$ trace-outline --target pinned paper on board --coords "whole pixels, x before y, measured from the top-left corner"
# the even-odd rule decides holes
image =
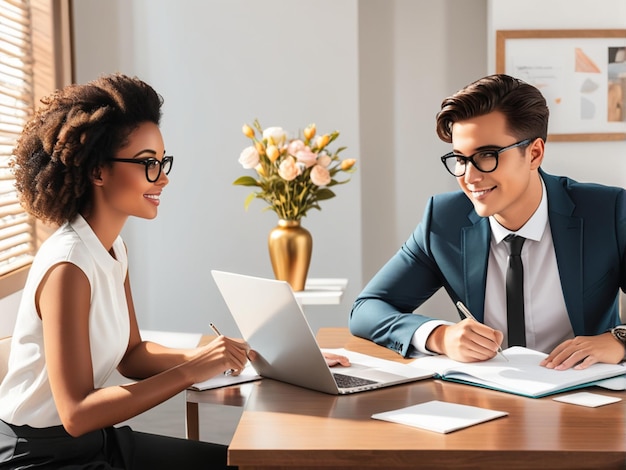
[[[496,71],[519,78],[539,89],[545,97],[550,113],[548,141],[573,141],[626,140],[626,29],[616,30],[502,30],[496,32]]]

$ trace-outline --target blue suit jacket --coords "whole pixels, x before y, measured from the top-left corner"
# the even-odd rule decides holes
[[[349,323],[351,332],[394,350],[405,356],[409,353],[411,338],[418,327],[433,318],[411,313],[443,286],[453,301],[462,300],[481,322],[483,317],[488,259],[491,233],[488,219],[477,215],[470,200],[460,191],[433,196],[429,201],[423,219],[403,246],[371,280],[354,302]],[[567,178],[554,176],[541,172],[547,190],[549,219],[564,298],[574,335],[597,335],[619,323],[618,291],[626,291],[626,193],[625,189],[577,182]]]

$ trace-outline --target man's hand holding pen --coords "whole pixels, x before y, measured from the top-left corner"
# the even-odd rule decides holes
[[[502,353],[500,346],[504,337],[503,333],[477,321],[470,315],[463,313],[466,318],[456,324],[439,326],[434,329],[428,338],[426,348],[435,353],[444,354],[450,358],[462,362],[478,362],[491,359],[499,353],[506,359]]]
[[[462,301],[458,301],[456,304],[457,307],[465,317],[466,319],[470,319],[476,321],[477,323],[477,320],[473,314],[470,311],[463,303]],[[504,354],[500,345],[502,341],[502,338],[500,338],[498,343],[497,344],[497,351],[501,356],[504,359],[508,362],[508,360]]]

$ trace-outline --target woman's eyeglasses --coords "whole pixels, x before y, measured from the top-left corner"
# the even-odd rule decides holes
[[[156,182],[159,178],[162,172],[168,175],[171,170],[173,163],[174,156],[166,156],[160,161],[155,158],[138,159],[120,158],[110,158],[111,161],[140,164],[144,165],[146,178],[150,182]]]

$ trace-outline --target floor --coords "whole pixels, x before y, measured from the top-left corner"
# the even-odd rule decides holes
[[[183,392],[160,405],[142,414],[123,423],[139,431],[184,438],[186,437],[185,422],[185,401]],[[223,406],[207,404],[199,404],[200,440],[228,445],[231,440],[241,415],[243,408],[239,407]],[[107,385],[119,384],[127,382],[121,375],[117,374],[108,381]]]

